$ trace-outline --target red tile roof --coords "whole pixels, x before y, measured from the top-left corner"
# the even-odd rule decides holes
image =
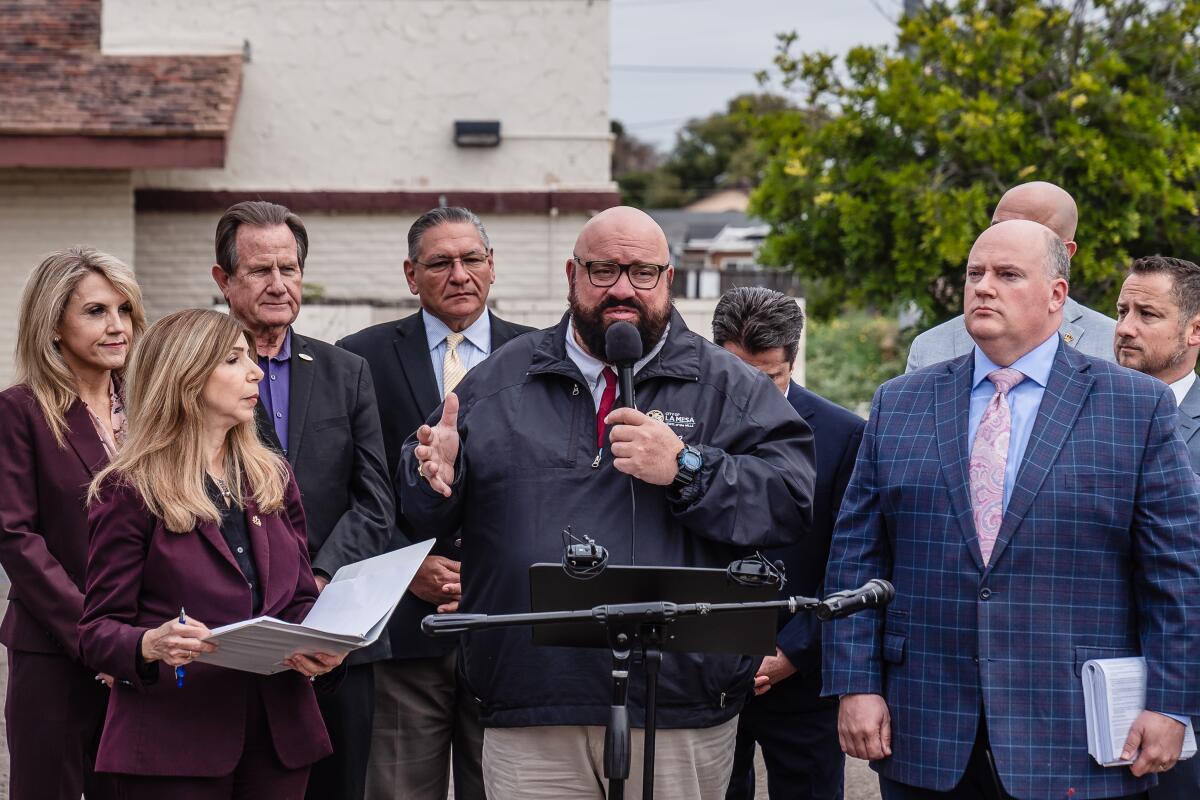
[[[231,129],[240,87],[242,60],[240,56],[106,56],[99,51],[101,0],[0,0],[0,136],[168,137],[192,139],[206,137],[223,138]]]

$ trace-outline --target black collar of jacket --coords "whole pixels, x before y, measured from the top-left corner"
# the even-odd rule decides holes
[[[697,382],[700,377],[700,349],[703,345],[703,339],[690,331],[676,309],[672,307],[666,343],[656,356],[639,371],[635,378],[635,384],[654,378],[664,377]],[[555,327],[535,347],[528,374],[561,374],[577,380],[582,380],[579,370],[566,352],[566,337],[570,315],[569,310]]]

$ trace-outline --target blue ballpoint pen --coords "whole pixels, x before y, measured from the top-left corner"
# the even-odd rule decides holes
[[[175,667],[175,675],[177,688],[182,688],[184,684],[185,668],[181,665]],[[180,624],[186,624],[186,615],[183,607],[181,607],[179,618]]]

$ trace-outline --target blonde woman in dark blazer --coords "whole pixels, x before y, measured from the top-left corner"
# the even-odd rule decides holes
[[[91,530],[85,608],[79,632],[84,658],[116,677],[96,766],[114,774],[123,799],[303,798],[310,765],[331,751],[309,679],[337,667],[341,657],[295,655],[285,662],[292,669],[267,677],[192,661],[214,647],[204,641],[210,628],[263,614],[298,622],[315,601],[317,590],[309,563],[299,491],[285,460],[259,442],[253,422],[261,376],[248,335],[232,318],[214,311],[193,309],[166,316],[148,330],[131,362],[127,395],[129,437],[119,456],[92,483],[89,520]],[[183,687],[177,685],[172,668],[187,665]]]
[[[0,394],[0,562],[11,582],[7,612],[0,627],[0,640],[8,649],[10,675],[5,707],[10,759],[10,796],[13,800],[111,798],[110,786],[92,770],[109,690],[80,659],[77,626],[82,610],[88,532],[84,498],[91,479],[113,457],[125,433],[119,380],[129,349],[145,326],[140,290],[130,269],[115,258],[85,247],[52,253],[30,274],[20,303],[16,352],[17,383]]]

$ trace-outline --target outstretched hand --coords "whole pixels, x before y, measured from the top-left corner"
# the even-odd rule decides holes
[[[418,444],[414,452],[418,462],[418,473],[428,481],[431,488],[446,497],[451,497],[451,486],[454,481],[454,466],[459,453],[460,439],[457,428],[459,405],[457,395],[451,391],[445,398],[441,419],[435,426],[423,425],[417,431]]]

